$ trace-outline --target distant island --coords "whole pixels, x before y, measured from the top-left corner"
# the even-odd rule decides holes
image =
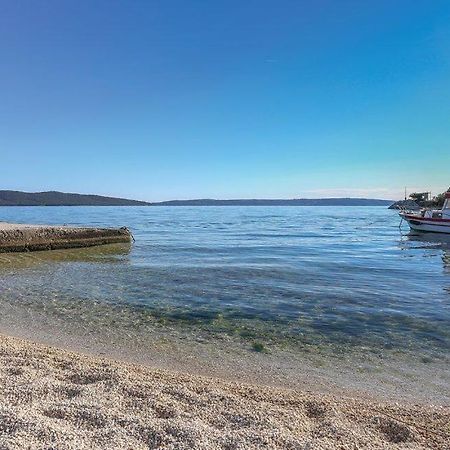
[[[4,190],[0,190],[0,206],[388,206],[394,202],[390,200],[358,198],[349,198],[295,199],[241,199],[223,200],[211,199],[177,200],[158,202],[149,202],[119,198],[94,195],[89,195],[69,193],[65,193],[54,191],[31,193],[18,191]]]
[[[302,198],[298,199],[246,199],[224,200],[208,199],[186,200],[176,200],[152,203],[153,206],[386,206],[392,204],[391,200],[356,198],[331,198],[311,199]]]
[[[30,193],[26,192],[6,190],[0,190],[0,206],[140,206],[151,205],[148,202],[118,198],[95,195],[87,195],[71,193],[66,193],[54,191]]]

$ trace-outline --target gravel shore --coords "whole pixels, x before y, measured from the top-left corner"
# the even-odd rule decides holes
[[[0,449],[180,449],[440,449],[450,449],[450,407],[379,403],[336,396],[250,385],[160,370],[73,353],[5,336],[0,336]]]

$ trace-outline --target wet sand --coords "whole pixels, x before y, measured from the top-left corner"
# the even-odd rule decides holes
[[[321,394],[343,395],[366,400],[383,401],[394,401],[404,404],[438,405],[443,406],[450,405],[450,371],[449,358],[440,354],[424,356],[420,351],[417,355],[396,351],[388,351],[337,346],[327,350],[318,346],[307,349],[284,348],[273,345],[266,345],[266,351],[258,352],[253,349],[251,340],[243,340],[226,335],[185,329],[175,325],[154,323],[142,328],[133,326],[137,319],[124,311],[119,315],[113,315],[114,322],[110,322],[109,309],[96,310],[94,303],[89,304],[89,311],[84,310],[77,302],[73,312],[64,310],[64,314],[55,314],[51,308],[51,296],[42,308],[35,308],[23,298],[1,304],[0,333],[77,353],[92,355],[164,370],[175,371],[248,383],[255,383],[284,389],[307,390]],[[98,318],[106,321],[99,324]]]
[[[0,449],[154,449],[246,449],[250,448],[311,449],[450,449],[450,410],[449,406],[413,405],[407,403],[379,402],[362,398],[354,399],[341,395],[312,393],[301,389],[294,390],[260,386],[151,368],[57,349],[0,334]]]

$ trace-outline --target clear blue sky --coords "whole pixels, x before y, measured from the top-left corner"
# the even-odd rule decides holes
[[[94,1],[74,0],[14,1],[0,0],[0,134],[1,188],[32,191],[49,190],[106,194],[149,200],[180,198],[276,198],[336,196],[401,197],[403,188],[445,190],[450,183],[450,4],[449,0],[303,1],[170,1]]]

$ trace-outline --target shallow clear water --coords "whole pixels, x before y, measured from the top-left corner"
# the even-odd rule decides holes
[[[73,207],[2,207],[0,211],[0,221],[54,224],[129,226],[137,241],[132,245],[14,255],[0,254],[0,315],[4,319],[20,310],[39,312],[49,318],[101,331],[124,333],[131,339],[138,333],[177,328],[180,332],[231,336],[236,339],[259,341],[302,351],[312,346],[340,353],[361,347],[376,352],[381,349],[448,356],[450,347],[450,238],[437,235],[402,235],[398,228],[399,219],[396,213],[383,207]]]

